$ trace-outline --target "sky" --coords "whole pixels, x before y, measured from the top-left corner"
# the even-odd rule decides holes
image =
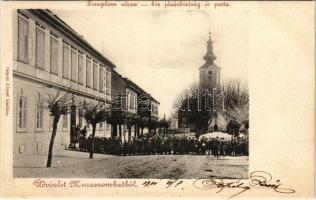
[[[139,10],[135,9],[123,10],[116,9],[106,10],[95,10],[51,10],[58,16],[117,66],[116,70],[125,77],[129,78],[149,93],[160,102],[159,112],[160,118],[164,115],[170,116],[176,96],[191,84],[198,81],[199,73],[198,69],[204,62],[203,57],[206,52],[206,44],[211,30],[214,53],[217,58],[215,62],[221,69],[221,79],[238,78],[247,80],[248,74],[248,22],[247,11],[243,9],[228,9],[224,11],[210,10]]]

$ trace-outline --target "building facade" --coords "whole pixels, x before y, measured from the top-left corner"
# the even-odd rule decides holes
[[[214,130],[213,126],[217,126],[216,123],[216,117],[217,115],[215,111],[213,111],[214,103],[211,106],[213,100],[215,100],[215,96],[221,93],[221,89],[220,78],[221,68],[214,63],[216,57],[213,52],[213,43],[211,38],[211,34],[209,32],[209,38],[207,42],[207,51],[203,58],[205,62],[199,69],[199,88],[200,92],[202,92],[207,95],[208,100],[206,101],[210,108],[212,108],[212,114],[210,118],[210,123],[212,127],[209,127],[209,129]],[[178,127],[181,132],[191,132],[189,131],[195,132],[196,128],[190,121],[190,111],[181,111],[181,108],[178,112]]]
[[[158,116],[159,102],[146,92],[134,82],[127,78],[122,77],[119,73],[113,70],[112,75],[112,101],[113,99],[112,107],[112,137],[120,137],[123,141],[127,141],[134,137],[137,137],[141,134],[148,134],[151,120],[158,120]]]
[[[75,97],[74,101],[81,101],[92,102],[96,99],[103,101],[110,107],[112,97],[111,92],[111,72],[116,66],[89,44],[85,39],[49,10],[17,10],[13,15],[13,91],[14,99],[13,103],[14,119],[14,156],[16,158],[24,154],[47,152],[52,129],[52,119],[48,109],[41,99],[48,98],[50,94],[60,90],[64,92],[71,92]],[[79,107],[73,106],[70,114],[61,116],[58,125],[57,134],[54,147],[55,150],[66,149],[71,142],[73,133],[71,127],[78,125],[82,128],[88,126],[88,136],[91,132],[90,125],[86,123],[82,115],[82,112]],[[104,122],[97,125],[96,136],[103,137],[107,137],[111,136],[111,124]]]

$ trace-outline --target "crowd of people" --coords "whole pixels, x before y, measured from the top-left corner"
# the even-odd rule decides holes
[[[195,137],[190,137],[184,136],[182,137],[170,135],[165,136],[155,135],[152,136],[146,135],[137,138],[133,137],[129,140],[123,140],[118,137],[109,138],[101,137],[103,138],[95,137],[94,152],[116,155],[144,155],[167,154],[179,154],[202,155],[213,155],[217,157],[222,156],[248,156],[248,140],[239,138],[233,140],[227,141],[220,138],[207,138],[203,137],[199,139]],[[91,134],[87,139],[82,133],[79,138],[79,147],[80,151],[90,151],[92,140]]]

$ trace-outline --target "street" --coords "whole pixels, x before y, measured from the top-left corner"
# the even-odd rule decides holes
[[[89,153],[69,151],[63,151],[56,154],[53,158],[53,168],[45,168],[47,154],[41,154],[29,156],[25,156],[19,159],[19,162],[15,163],[14,170],[14,177],[19,178],[45,177],[52,178],[130,178],[177,179],[189,179],[214,177],[231,178],[246,178],[248,175],[248,157],[223,157],[217,158],[207,155],[159,155],[137,156],[117,156],[101,154],[94,154],[94,159],[88,159]]]

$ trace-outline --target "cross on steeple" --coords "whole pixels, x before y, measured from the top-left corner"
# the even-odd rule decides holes
[[[211,39],[211,33],[209,30],[209,39],[207,43],[207,52],[203,58],[207,63],[213,63],[216,58],[216,57],[213,52],[213,45],[212,45],[213,43]]]

